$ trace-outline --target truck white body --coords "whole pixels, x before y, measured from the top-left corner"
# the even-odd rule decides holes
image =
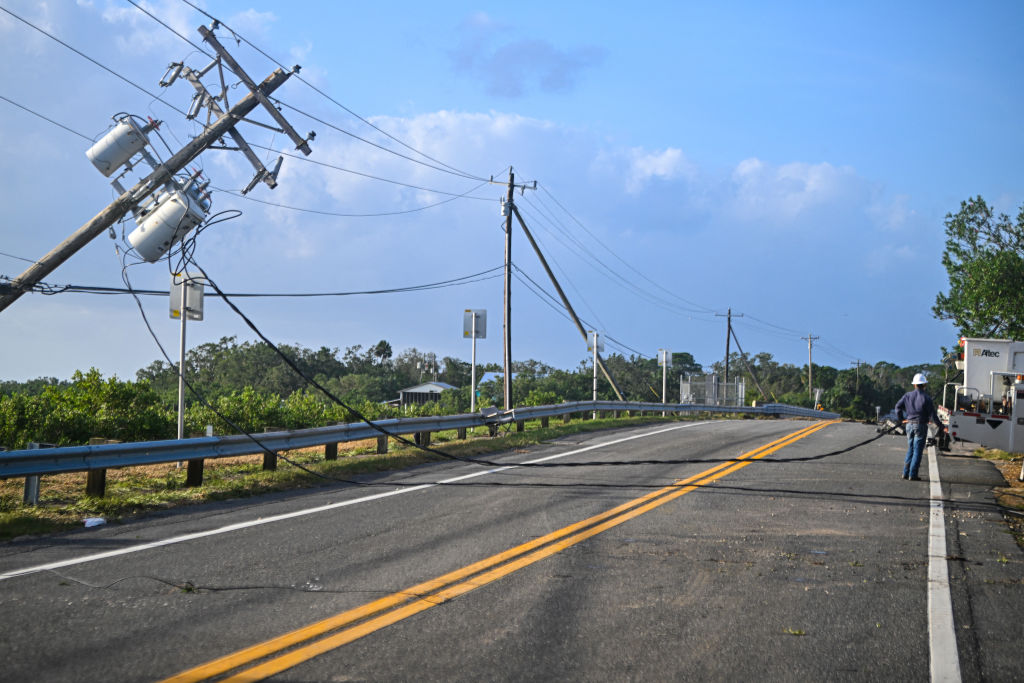
[[[965,338],[961,340],[964,360],[956,362],[964,371],[963,383],[955,385],[952,408],[946,408],[945,391],[940,415],[948,420],[949,435],[953,438],[973,442],[988,448],[995,448],[1009,452],[1024,452],[1024,342],[993,339]]]

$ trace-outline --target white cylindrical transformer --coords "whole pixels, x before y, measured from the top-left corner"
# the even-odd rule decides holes
[[[190,195],[180,191],[163,192],[157,199],[152,210],[136,219],[138,227],[128,235],[128,240],[142,258],[149,262],[156,262],[177,242],[181,240],[188,232],[201,224],[206,215],[202,205]]]
[[[118,121],[116,125],[87,151],[86,155],[93,164],[104,176],[109,177],[149,143],[144,131],[130,118],[126,116]]]

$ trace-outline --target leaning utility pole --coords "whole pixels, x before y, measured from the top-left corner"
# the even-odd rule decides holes
[[[808,337],[800,337],[808,342],[808,384],[809,398],[813,398],[812,373],[812,348],[814,340],[820,339],[820,336],[813,336],[809,333]]]
[[[0,295],[0,311],[4,310],[88,243],[165,186],[175,183],[174,177],[190,162],[227,135],[239,141],[235,126],[257,107],[263,105],[282,126],[282,130],[299,143],[296,147],[306,154],[310,153],[307,143],[294,132],[266,96],[283,84],[298,67],[290,73],[277,69],[258,85],[248,77],[213,37],[209,29],[200,26],[199,31],[218,53],[213,63],[199,73],[204,74],[224,60],[231,66],[231,70],[250,88],[249,93],[210,124],[197,136],[165,162],[154,167],[151,173],[128,190],[123,190],[115,179],[114,185],[120,193],[118,198],[11,282],[6,292]],[[258,177],[272,185],[273,175],[260,166],[257,170]],[[173,75],[167,85],[175,79],[183,69],[182,64],[172,64]],[[214,99],[208,95],[193,108],[197,111]]]
[[[768,396],[762,387],[757,376],[754,372],[753,369],[747,361],[735,331],[733,329],[732,334],[740,354],[740,357],[750,374],[761,395],[764,400],[768,400]]]
[[[563,290],[554,275],[543,254],[514,204],[511,207],[519,223],[561,299],[564,306],[584,339],[589,341],[590,337],[576,314]],[[595,349],[595,363],[608,380],[620,401],[625,400],[615,381],[603,362],[599,353]]]

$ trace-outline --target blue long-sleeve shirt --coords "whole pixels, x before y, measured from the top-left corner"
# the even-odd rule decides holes
[[[925,427],[930,420],[941,429],[943,426],[939,418],[933,401],[921,388],[905,393],[897,403],[895,408],[898,416],[903,417],[909,422],[916,422]]]

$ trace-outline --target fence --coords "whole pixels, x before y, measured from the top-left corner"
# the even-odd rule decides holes
[[[594,411],[620,413],[734,413],[826,419],[838,418],[838,414],[779,404],[749,407],[604,401],[579,401],[547,406],[519,407],[505,412],[492,408],[474,414],[381,420],[370,424],[365,422],[249,435],[213,436],[176,440],[122,443],[20,450],[0,453],[0,478],[26,477],[26,502],[33,504],[38,500],[38,477],[42,475],[83,471],[89,472],[89,493],[102,496],[106,468],[188,461],[200,465],[199,481],[192,484],[201,483],[202,460],[262,453],[313,447],[325,445],[325,459],[337,459],[337,444],[376,437],[378,441],[378,452],[387,452],[388,436],[414,435],[417,444],[428,445],[433,431],[457,430],[463,439],[467,428],[487,427],[493,436],[502,424],[515,424],[520,431],[525,421],[540,419],[544,424],[550,418]],[[264,466],[273,461],[277,458],[265,455]]]
[[[722,382],[718,376],[714,374],[700,376],[687,375],[685,379],[680,376],[680,402],[717,406],[727,406],[740,407],[744,405],[746,388],[744,379],[740,378],[733,382]]]

